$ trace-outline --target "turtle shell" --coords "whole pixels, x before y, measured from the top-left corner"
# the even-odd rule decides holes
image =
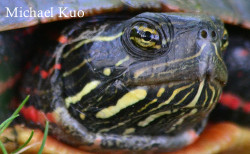
[[[220,1],[212,0],[191,0],[187,1],[165,0],[143,1],[140,0],[136,1],[119,0],[117,1],[107,0],[103,1],[95,0],[90,1],[86,0],[69,1],[61,0],[54,0],[47,2],[40,0],[35,1],[11,2],[2,2],[0,5],[0,18],[1,24],[0,31],[8,30],[18,28],[32,26],[40,23],[44,23],[73,18],[70,16],[73,11],[83,11],[85,16],[91,16],[110,12],[133,11],[142,11],[143,9],[147,11],[176,12],[183,12],[200,13],[217,16],[219,17],[226,23],[237,25],[240,25],[246,28],[250,28],[250,17],[249,2],[246,0],[228,1],[224,0]],[[28,17],[21,16],[25,10],[29,10],[30,7],[37,11],[39,10],[43,13],[40,17],[37,12],[37,16],[32,15]],[[7,12],[13,13],[16,8],[17,13],[12,15],[18,17],[12,18],[5,17],[9,14]],[[44,14],[47,9],[49,12],[47,15],[48,17]],[[65,7],[61,9],[60,7]]]
[[[10,30],[16,28],[27,27],[41,23],[45,23],[55,21],[69,19],[73,17],[69,17],[71,13],[70,11],[77,10],[83,10],[85,16],[92,16],[105,13],[116,12],[122,12],[126,11],[133,12],[151,11],[162,12],[185,12],[202,13],[212,15],[219,16],[224,22],[245,27],[246,28],[250,28],[250,18],[249,16],[250,12],[247,1],[221,1],[217,2],[205,1],[192,1],[188,2],[176,1],[159,1],[150,2],[132,1],[101,1],[80,1],[74,2],[54,1],[46,2],[42,1],[30,2],[20,2],[9,4],[3,4],[8,2],[3,2],[0,12],[1,12],[1,25],[0,30],[3,31]],[[22,10],[26,10],[30,7],[35,8],[35,10],[50,10],[52,6],[54,9],[52,17],[22,17],[14,18],[17,20],[13,20],[13,18],[5,18],[6,10],[7,5],[10,10],[13,10],[17,7],[22,7]],[[59,6],[68,7],[65,11],[66,16],[61,18],[59,16],[58,7]],[[28,37],[32,35],[32,31],[26,30],[31,32],[24,36]],[[238,128],[231,128],[235,131],[239,131],[242,129]],[[235,138],[235,144],[238,144],[236,137]],[[245,133],[246,131],[248,135],[248,130],[244,130]],[[217,126],[215,128],[222,129]],[[17,33],[13,35],[18,36]],[[26,130],[22,130],[25,132]],[[248,141],[246,138],[246,142]]]

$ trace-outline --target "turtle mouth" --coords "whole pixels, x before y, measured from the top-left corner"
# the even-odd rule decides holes
[[[211,74],[207,73],[206,76],[205,74],[203,78],[207,80],[207,82],[212,82],[217,83],[222,87],[224,87],[226,85],[227,81],[226,79],[217,77],[218,76],[213,77]],[[200,80],[201,82],[201,79]]]
[[[224,72],[224,69],[220,69],[219,67],[212,66],[214,65],[208,67],[207,63],[206,65],[202,65],[198,67],[193,66],[189,65],[187,69],[183,70],[180,70],[179,67],[175,69],[170,69],[162,71],[159,71],[155,73],[149,72],[142,74],[139,76],[134,75],[135,73],[128,74],[123,81],[125,81],[125,84],[129,86],[150,86],[165,85],[174,83],[187,82],[200,82],[204,80],[206,80],[206,82],[215,82],[219,83],[219,85],[223,87],[227,82],[227,75],[225,70]],[[219,70],[222,70],[220,73]]]
[[[226,81],[223,81],[217,78],[213,79],[210,79],[210,76],[207,76],[207,80],[211,82],[215,82],[220,84],[218,85],[221,85],[223,88],[226,84]]]

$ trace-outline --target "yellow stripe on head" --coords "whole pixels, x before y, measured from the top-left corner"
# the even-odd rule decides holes
[[[146,97],[147,93],[148,92],[144,89],[135,89],[137,90],[133,90],[124,95],[123,97],[118,100],[116,105],[105,108],[100,111],[96,114],[96,117],[99,118],[103,119],[111,117],[118,113],[123,109],[128,107],[142,100]]]
[[[90,39],[85,39],[77,44],[78,45],[74,46],[75,47],[71,49],[63,55],[63,59],[64,58],[68,57],[71,53],[81,47],[82,45],[87,44],[91,42],[98,41],[106,41],[106,42],[114,40],[118,38],[123,35],[123,32],[121,32],[113,36],[97,36]]]

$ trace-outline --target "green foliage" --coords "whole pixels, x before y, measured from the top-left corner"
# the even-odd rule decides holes
[[[42,154],[42,151],[43,149],[47,138],[49,126],[49,122],[47,121],[46,120],[46,124],[44,132],[43,140],[40,148],[38,154]]]
[[[0,124],[0,136],[3,133],[6,128],[10,125],[13,120],[19,116],[19,114],[18,114],[23,106],[24,106],[27,101],[28,101],[29,97],[28,95],[15,111],[10,117]],[[47,138],[49,126],[49,122],[47,120],[46,123],[44,134],[43,140],[41,146],[39,150],[39,154],[41,154],[45,144]],[[33,129],[27,141],[17,149],[13,152],[11,153],[18,153],[20,151],[29,143],[33,136],[34,132]],[[2,150],[3,154],[7,154],[7,150],[5,149],[4,145],[0,140],[0,149]]]

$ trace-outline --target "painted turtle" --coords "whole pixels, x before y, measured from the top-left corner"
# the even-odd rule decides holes
[[[221,88],[227,82],[227,71],[222,58],[222,52],[227,45],[227,33],[220,20],[209,15],[219,16],[225,22],[243,26],[245,30],[232,26],[228,27],[232,39],[231,46],[224,56],[229,69],[229,83],[220,100],[223,106],[216,109],[212,119],[217,120],[224,115],[228,118],[228,114],[221,111],[232,112],[232,120],[249,127],[249,77],[249,33],[246,29],[250,27],[249,10],[249,3],[245,1],[230,2],[192,1],[188,2],[164,1],[145,2],[141,1],[122,1],[91,1],[66,2],[62,1],[40,2],[18,2],[11,4],[7,2],[1,2],[1,37],[0,81],[1,120],[5,119],[9,111],[8,107],[16,107],[16,93],[22,96],[31,95],[29,103],[23,108],[21,113],[26,120],[26,128],[17,124],[24,122],[20,118],[13,127],[8,130],[4,136],[6,147],[12,147],[21,142],[20,134],[25,134],[29,127],[43,128],[45,120],[51,121],[50,130],[51,136],[63,142],[84,150],[109,149],[136,150],[153,150],[157,149],[168,151],[179,149],[193,142],[205,126],[207,117],[217,101],[221,92]],[[245,148],[249,150],[249,129],[230,124],[220,124],[206,129],[204,135],[214,135],[218,128],[230,130],[231,135],[226,132],[227,138],[232,138],[232,143],[223,143],[219,149],[213,149],[219,145],[211,145],[212,141],[219,144],[215,138],[208,142],[205,149],[210,146],[210,152],[220,152],[232,146],[231,149]],[[55,23],[15,30],[10,29],[23,27],[65,19],[59,15],[61,5],[66,17],[71,15],[76,11],[84,10],[85,18],[69,24],[69,21]],[[32,8],[43,16],[48,9],[51,17],[25,17],[24,11],[31,12]],[[146,12],[191,12],[195,14],[141,13]],[[49,143],[53,143],[46,150],[51,150],[61,144],[49,138]],[[77,150],[65,145],[64,150]],[[8,10],[10,15],[19,17],[5,17]],[[240,143],[239,139],[243,133],[245,137]],[[191,150],[197,148],[195,143]],[[34,140],[40,137],[36,136]]]

